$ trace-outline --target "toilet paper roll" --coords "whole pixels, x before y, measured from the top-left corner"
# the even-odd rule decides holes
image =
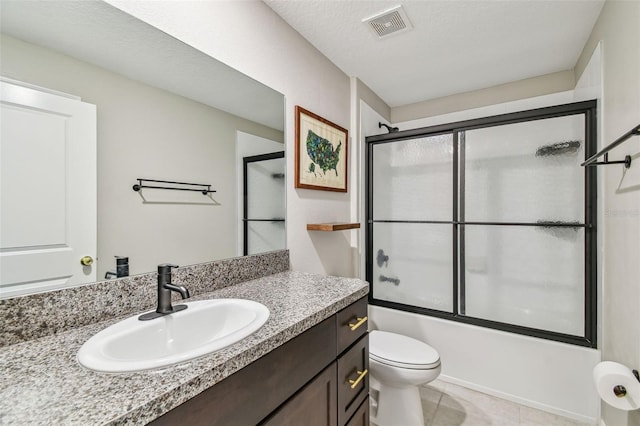
[[[624,365],[615,362],[605,361],[596,365],[593,371],[593,375],[597,390],[600,396],[605,402],[614,407],[626,411],[635,410],[640,408],[640,383],[631,370]]]

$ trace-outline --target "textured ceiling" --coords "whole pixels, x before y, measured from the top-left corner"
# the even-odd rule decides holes
[[[600,12],[605,0],[544,1],[540,0],[434,1],[308,0],[304,1],[264,0],[275,12],[348,75],[358,77],[392,107],[474,90],[573,68]],[[397,5],[402,5],[413,26],[413,30],[378,39],[362,20]]]
[[[284,100],[283,95],[271,89],[153,27],[101,1],[42,1],[2,0],[0,4],[2,32],[33,44],[40,45],[151,85],[278,130],[284,130]]]

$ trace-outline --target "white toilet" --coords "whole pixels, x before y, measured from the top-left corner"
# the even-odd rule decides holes
[[[423,413],[418,387],[434,380],[439,376],[441,369],[439,354],[435,349],[421,341],[399,334],[377,330],[369,332],[369,355],[371,378],[370,384],[372,391],[372,422],[380,426],[424,426]]]

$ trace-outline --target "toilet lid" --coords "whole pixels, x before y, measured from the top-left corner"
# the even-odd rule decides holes
[[[369,333],[369,353],[371,358],[382,363],[403,368],[425,369],[434,368],[440,364],[439,354],[436,350],[424,342],[399,334],[377,330],[374,330]]]

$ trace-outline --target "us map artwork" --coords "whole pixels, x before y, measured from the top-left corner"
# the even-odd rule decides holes
[[[296,106],[296,130],[295,187],[316,190],[347,192],[348,156],[349,138],[347,130],[299,106]]]
[[[323,175],[326,175],[327,171],[333,170],[338,177],[338,168],[339,156],[342,146],[342,141],[339,142],[336,148],[330,143],[330,141],[317,135],[310,129],[307,134],[306,145],[307,154],[311,160],[308,167],[308,172],[313,173],[316,178],[321,170]]]

